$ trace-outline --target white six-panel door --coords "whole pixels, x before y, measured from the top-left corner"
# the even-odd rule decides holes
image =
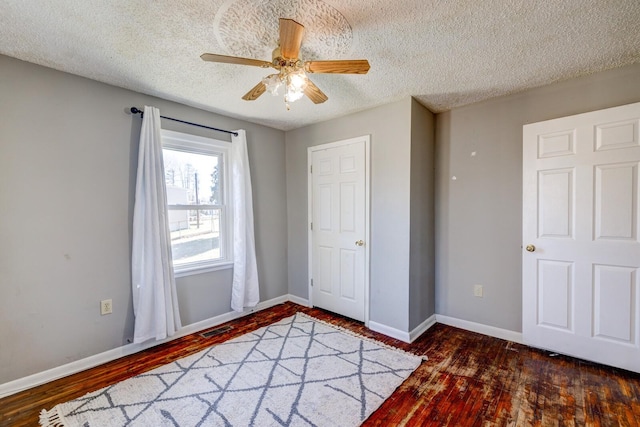
[[[523,338],[526,344],[634,371],[640,371],[640,199],[640,103],[523,126]]]
[[[345,141],[309,148],[310,164],[310,263],[312,284],[310,294],[311,304],[361,321],[366,321],[367,279],[367,247],[368,243],[367,226],[366,158],[368,140],[368,136]]]

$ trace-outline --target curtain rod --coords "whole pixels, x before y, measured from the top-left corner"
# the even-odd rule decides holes
[[[174,121],[190,125],[208,129],[220,132],[231,134],[235,136],[239,136],[237,132],[217,128],[195,123],[182,120],[164,116],[161,115],[160,117],[165,119]],[[141,117],[143,117],[143,110],[141,110],[136,107],[131,107],[130,110],[132,114],[140,114]]]

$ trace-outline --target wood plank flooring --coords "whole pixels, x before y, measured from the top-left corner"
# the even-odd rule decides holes
[[[234,328],[220,335],[207,338],[194,334],[106,364],[5,398],[0,400],[0,427],[37,426],[39,411],[149,370],[207,347],[269,324],[300,311],[415,354],[425,354],[429,357],[363,425],[368,426],[640,426],[640,375],[562,356],[556,356],[524,346],[439,324],[435,325],[412,344],[407,344],[368,330],[360,323],[319,309],[303,307],[292,303],[286,303],[227,323]]]

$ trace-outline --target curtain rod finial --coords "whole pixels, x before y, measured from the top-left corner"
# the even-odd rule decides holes
[[[141,114],[144,112],[136,107],[131,107],[130,110],[131,113],[134,114]]]

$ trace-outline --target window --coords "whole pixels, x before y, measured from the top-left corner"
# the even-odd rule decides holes
[[[163,152],[168,210],[168,214],[174,270],[177,276],[214,269],[231,264],[231,219],[228,165],[228,142],[170,131],[162,130]]]

